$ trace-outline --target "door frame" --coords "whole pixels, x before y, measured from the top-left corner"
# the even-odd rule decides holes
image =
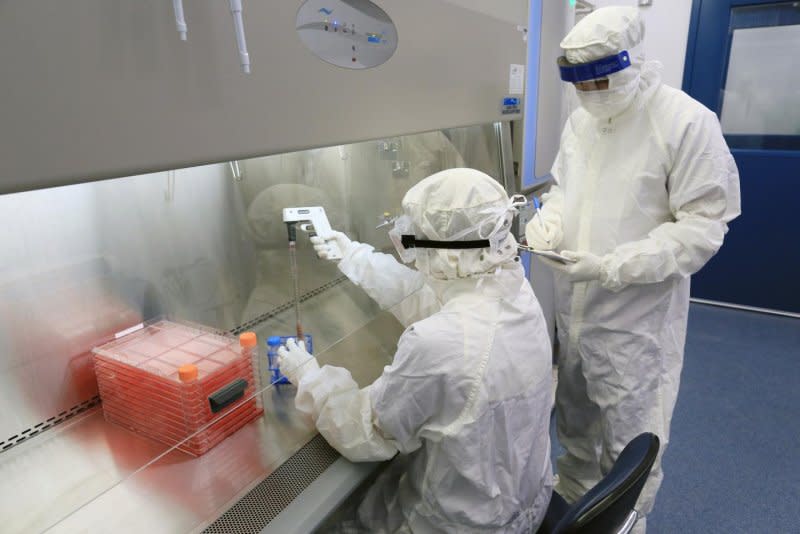
[[[693,0],[685,60],[682,88],[685,92],[713,111],[719,116],[721,112],[720,105],[720,91],[724,89],[725,78],[728,69],[730,40],[729,31],[731,18],[730,13],[735,7],[768,5],[781,2],[781,0]],[[792,149],[768,148],[730,148],[734,156],[748,159],[773,156],[781,162],[776,163],[784,173],[787,167],[796,165],[800,170],[800,151]],[[721,305],[735,308],[772,313],[800,318],[800,314],[793,311],[771,309],[743,304],[730,304],[713,300],[693,298],[692,301]],[[740,228],[737,230],[747,232],[747,228]],[[701,37],[700,33],[701,27],[703,32]]]

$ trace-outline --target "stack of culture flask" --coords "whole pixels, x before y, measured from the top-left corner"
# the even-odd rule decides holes
[[[245,332],[238,338],[218,334],[195,325],[160,320],[93,350],[95,368],[105,419],[196,456],[202,455],[237,430],[263,413],[259,396],[252,397],[259,389],[256,357],[258,346],[255,333]]]

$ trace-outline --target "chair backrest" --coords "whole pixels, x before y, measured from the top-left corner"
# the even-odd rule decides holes
[[[555,527],[554,534],[595,533],[601,534],[618,532],[623,525],[628,521],[658,453],[660,443],[658,437],[651,433],[643,433],[632,440],[622,451],[611,470],[602,480],[579,500],[571,506]]]

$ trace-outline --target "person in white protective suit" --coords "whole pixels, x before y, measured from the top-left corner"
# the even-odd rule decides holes
[[[552,386],[550,344],[542,312],[517,257],[517,244],[509,229],[515,212],[525,199],[509,198],[499,183],[477,170],[458,168],[435,173],[411,188],[402,200],[403,211],[390,234],[404,262],[415,260],[417,271],[403,265],[392,256],[376,252],[370,245],[353,242],[341,233],[313,238],[319,255],[325,258],[333,242],[344,252],[338,268],[408,327],[400,337],[393,361],[371,385],[360,390],[347,369],[322,366],[298,344],[290,342],[280,352],[282,370],[297,387],[296,407],[312,416],[320,433],[343,455],[353,461],[387,460],[400,453],[367,493],[358,511],[359,527],[370,532],[531,532],[542,522],[552,493],[552,470],[549,457],[549,420]]]
[[[555,490],[573,503],[606,474],[626,444],[641,432],[650,431],[661,437],[662,449],[668,444],[670,421],[678,392],[688,314],[690,279],[721,247],[728,223],[740,213],[738,172],[714,113],[684,93],[661,83],[656,62],[645,62],[642,47],[645,27],[636,7],[601,8],[581,20],[560,44],[567,54],[558,61],[563,80],[574,83],[580,105],[568,118],[552,173],[556,183],[544,197],[542,211],[525,227],[529,246],[545,250],[558,250],[575,263],[547,262],[555,270],[559,368],[556,401],[558,437],[566,452],[556,461],[559,480]],[[634,529],[642,533],[663,476],[659,458],[636,506],[642,516]]]

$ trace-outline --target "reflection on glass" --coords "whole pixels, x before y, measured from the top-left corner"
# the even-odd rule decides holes
[[[800,66],[796,53],[800,48],[800,25],[791,25],[736,29],[733,34],[721,119],[723,132],[727,134],[792,135],[800,135],[800,108],[797,104],[800,99]]]
[[[269,336],[294,334],[293,290],[289,273],[288,237],[281,210],[288,205],[324,205],[332,227],[379,250],[392,251],[384,214],[397,215],[404,192],[428,175],[450,167],[471,166],[500,179],[499,143],[493,125],[480,125],[250,159],[149,174],[54,189],[0,196],[0,398],[0,441],[11,447],[0,452],[0,516],[15,519],[3,525],[6,532],[40,531],[69,515],[79,507],[125,487],[141,521],[162,524],[159,512],[168,513],[181,525],[199,525],[253,481],[271,471],[314,435],[314,430],[294,412],[291,386],[271,387],[264,342]],[[251,330],[257,333],[263,358],[259,360],[265,414],[197,459],[106,422],[98,408],[54,427],[70,410],[96,398],[98,391],[90,350],[112,339],[117,332],[161,315],[234,333]],[[369,384],[392,358],[401,325],[343,277],[334,264],[317,258],[305,234],[298,236],[300,312],[306,333],[313,334],[315,353],[321,361],[351,368],[358,384]],[[147,493],[150,487],[128,483],[132,473],[163,485],[163,492]],[[158,471],[141,471],[157,458]]]
[[[41,523],[42,527],[52,526],[47,532],[91,531],[102,524],[102,531],[125,532],[161,531],[166,532],[191,531],[210,522],[255,483],[261,481],[313,437],[316,432],[310,420],[295,410],[294,399],[296,388],[292,385],[267,384],[243,397],[228,410],[216,416],[170,448],[162,447],[137,468],[105,482],[106,486],[72,500],[73,507],[50,515],[51,524]],[[362,388],[374,380],[393,356],[387,348],[389,338],[397,339],[402,329],[386,313],[371,323],[358,326],[352,335],[333,344],[329,349],[315,353],[319,363],[350,367],[355,380]],[[190,450],[193,442],[213,430],[235,424],[236,419],[249,418],[253,403],[263,407],[263,416],[247,425],[200,456],[195,457],[182,451]],[[365,361],[357,358],[363,350],[372,357]]]
[[[383,215],[398,216],[402,197],[408,189],[430,174],[452,167],[472,166],[500,179],[499,149],[493,126],[488,125],[433,132],[253,159],[239,163],[243,176],[238,188],[245,215],[246,229],[256,247],[256,286],[248,297],[242,320],[249,320],[270,309],[292,301],[292,281],[289,277],[288,240],[285,226],[275,214],[287,206],[324,206],[333,228],[345,232],[354,240],[371,244],[378,250],[391,250]],[[297,260],[301,295],[340,276],[336,267],[316,257],[307,239],[298,238]]]

